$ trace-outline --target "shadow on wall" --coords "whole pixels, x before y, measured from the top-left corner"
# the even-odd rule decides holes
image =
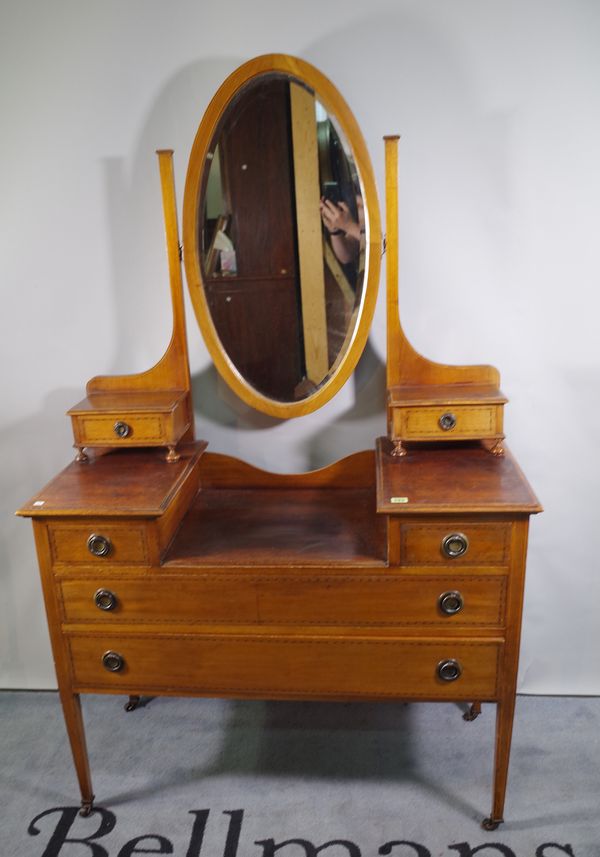
[[[2,477],[2,505],[4,513],[0,518],[0,590],[0,673],[4,687],[52,688],[56,685],[44,614],[44,609],[30,520],[15,517],[14,512],[20,507],[73,459],[70,421],[64,412],[82,397],[82,392],[62,388],[52,392],[44,401],[43,409],[23,420],[6,427],[0,434],[2,448],[8,450],[26,450],[25,456],[5,456]],[[27,634],[23,635],[22,628],[27,628]]]

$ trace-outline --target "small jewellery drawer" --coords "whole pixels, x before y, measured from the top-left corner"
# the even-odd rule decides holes
[[[502,407],[495,405],[477,406],[454,405],[450,406],[422,407],[413,407],[394,409],[394,434],[406,440],[416,439],[450,439],[454,437],[462,439],[493,437],[502,432]]]
[[[409,639],[350,637],[285,637],[250,635],[173,635],[157,633],[150,636],[87,633],[69,636],[75,690],[112,690],[125,693],[144,692],[193,692],[203,695],[278,697],[296,697],[466,699],[490,700],[497,696],[498,661],[502,648],[500,640],[470,641],[458,639],[417,641]]]
[[[127,524],[100,520],[84,524],[66,523],[53,523],[48,526],[49,543],[54,563],[104,564],[125,563],[149,563],[147,527],[143,523],[128,522]]]
[[[115,413],[107,416],[77,416],[78,441],[85,445],[96,445],[104,443],[112,445],[118,443],[125,445],[149,443],[161,443],[166,444],[166,434],[161,415],[140,415],[124,413]]]
[[[151,622],[174,623],[261,623],[294,625],[412,627],[417,625],[444,628],[457,625],[465,628],[500,627],[504,624],[505,576],[501,574],[476,576],[444,575],[400,575],[388,576],[311,578],[266,576],[259,580],[225,575],[172,579],[148,571],[133,579],[130,575],[121,577],[115,572],[103,577],[61,580],[60,586],[64,617],[66,622],[140,623]]]
[[[400,533],[400,556],[402,565],[466,564],[495,565],[503,565],[509,561],[511,527],[510,523],[469,523],[457,521],[448,523],[399,523]]]
[[[244,584],[242,577],[231,582],[218,576],[192,579],[179,577],[173,578],[152,572],[144,572],[135,577],[127,576],[120,577],[117,573],[83,579],[63,579],[60,584],[61,598],[65,621],[70,622],[101,621],[105,623],[131,622],[142,623],[147,622],[180,623],[213,622],[253,623],[257,614],[255,587]]]

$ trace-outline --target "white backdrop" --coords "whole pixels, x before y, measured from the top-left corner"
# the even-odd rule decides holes
[[[237,65],[256,54],[275,51],[297,55],[316,65],[337,84],[364,129],[379,184],[383,190],[383,134],[401,133],[401,309],[407,334],[421,353],[444,362],[489,362],[501,368],[508,441],[547,510],[532,521],[520,683],[523,693],[600,694],[598,515],[600,424],[598,328],[600,157],[600,4],[581,0],[369,0],[304,0],[293,5],[277,0],[229,0],[228,4],[154,0],[107,0],[93,4],[67,0],[3,0],[0,24],[1,224],[3,310],[0,322],[3,375],[1,420],[0,687],[47,688],[55,685],[30,526],[11,513],[71,459],[71,430],[64,411],[81,398],[85,382],[94,374],[145,370],[162,354],[171,328],[156,148],[174,147],[180,205],[187,159],[197,124],[214,90]],[[238,455],[267,468],[312,469],[370,444],[383,430],[384,303],[380,299],[368,351],[352,381],[320,413],[284,424],[251,414],[216,379],[188,304],[188,321],[198,432],[216,450]]]

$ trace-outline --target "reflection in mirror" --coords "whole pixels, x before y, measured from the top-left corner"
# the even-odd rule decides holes
[[[309,86],[287,75],[272,73],[260,75],[241,89],[225,110],[209,149],[200,197],[199,242],[206,301],[220,342],[240,375],[261,394],[283,403],[307,398],[330,378],[351,343],[361,307],[365,260],[365,219],[360,180],[350,147],[333,116],[328,114]]]

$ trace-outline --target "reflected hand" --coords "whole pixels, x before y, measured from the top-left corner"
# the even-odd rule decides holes
[[[341,232],[345,233],[347,237],[351,237],[360,240],[360,229],[358,224],[354,221],[346,203],[342,202],[336,204],[326,198],[322,197],[320,201],[320,211],[322,220],[326,228],[330,234]]]

